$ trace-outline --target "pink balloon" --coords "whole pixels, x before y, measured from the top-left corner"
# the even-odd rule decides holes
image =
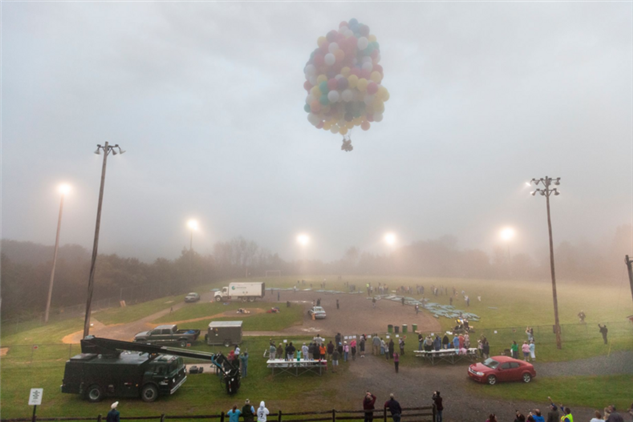
[[[327,83],[329,91],[330,90],[336,90],[338,85],[338,81],[336,79],[332,78],[333,79],[329,79]]]
[[[375,82],[371,81],[367,86],[367,92],[371,95],[375,94],[378,90],[378,86]]]
[[[360,76],[361,78],[370,79],[371,71],[364,69],[363,68],[360,72]]]
[[[369,122],[367,121],[363,121],[361,124],[361,128],[366,131],[369,130],[370,126],[371,126]]]
[[[373,115],[372,113],[368,113],[367,115],[366,113],[366,118],[368,122],[373,122],[374,120]]]
[[[305,90],[310,91],[312,87],[312,86],[309,81],[305,81],[304,84],[304,89],[307,89]]]

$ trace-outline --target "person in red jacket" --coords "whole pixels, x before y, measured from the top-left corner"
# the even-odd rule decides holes
[[[375,408],[376,396],[367,391],[363,401],[363,408],[365,411],[365,416],[364,421],[367,422],[372,422],[373,420],[373,411]]]

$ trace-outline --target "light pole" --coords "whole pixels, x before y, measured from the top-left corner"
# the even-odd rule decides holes
[[[63,184],[59,186],[58,190],[61,195],[60,205],[56,235],[56,238],[54,250],[54,254],[49,287],[44,323],[46,324],[48,322],[53,288],[55,271],[56,267],[56,262],[58,254],[59,238],[62,218],[64,198],[71,190],[70,186],[66,184]]]
[[[391,252],[397,241],[397,237],[394,232],[389,232],[384,235],[383,239]],[[388,266],[389,272],[393,274],[394,270],[393,255],[391,257],[387,256]]]
[[[536,179],[534,178],[530,181],[536,185],[542,184],[544,188],[538,188],[530,193],[534,196],[538,193],[546,198],[547,218],[549,239],[550,261],[553,298],[555,322],[554,330],[555,329],[557,348],[561,350],[562,346],[558,310],[555,270],[553,244],[552,229],[550,211],[550,197],[553,193],[556,196],[560,195],[556,188],[550,189],[550,185],[560,185],[560,178],[551,178],[545,175],[545,178]]]
[[[84,329],[83,334],[84,338],[89,335],[91,310],[91,304],[94,287],[94,279],[96,264],[96,260],[98,252],[98,245],[100,225],[103,197],[106,171],[107,157],[111,152],[115,156],[118,148],[118,153],[122,154],[125,152],[117,143],[112,147],[107,141],[104,146],[98,144],[95,154],[99,155],[103,150],[103,156],[102,171],[100,185],[97,214],[96,219],[95,232],[89,277]]]
[[[197,221],[193,219],[192,219],[188,221],[187,226],[189,227],[190,231],[190,245],[189,252],[190,258],[189,262],[190,284],[194,283],[193,282],[193,249],[192,245],[193,239],[193,233],[198,230],[199,226]]]
[[[510,277],[511,273],[511,262],[510,245],[510,241],[514,238],[515,234],[516,233],[514,229],[510,227],[505,227],[507,228],[502,229],[500,233],[500,238],[506,242],[507,250],[507,258],[508,274]]]

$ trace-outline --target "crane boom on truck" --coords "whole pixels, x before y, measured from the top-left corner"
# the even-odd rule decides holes
[[[81,339],[82,353],[67,360],[62,388],[63,393],[78,393],[85,396],[91,401],[99,401],[106,396],[141,397],[144,401],[153,402],[161,395],[173,394],[186,380],[184,364],[177,356],[209,361],[216,366],[222,375],[221,381],[229,394],[235,394],[240,386],[240,370],[220,352],[215,354],[154,345],[149,345],[91,336]],[[124,352],[140,352],[138,355]]]

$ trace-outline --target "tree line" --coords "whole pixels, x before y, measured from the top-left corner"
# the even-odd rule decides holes
[[[340,259],[328,262],[316,260],[308,261],[285,261],[277,254],[260,247],[256,242],[240,237],[214,244],[213,254],[203,255],[184,248],[176,259],[159,258],[151,263],[112,254],[99,255],[96,268],[94,298],[117,298],[129,300],[143,294],[143,299],[185,293],[199,285],[222,279],[245,277],[263,277],[266,271],[279,270],[284,275],[295,275],[299,278],[306,274],[321,275],[379,275],[495,279],[544,279],[549,277],[549,254],[547,249],[540,250],[535,257],[523,253],[510,256],[505,248],[498,248],[490,255],[479,249],[459,249],[457,237],[444,236],[437,239],[419,241],[394,249],[390,254],[377,254],[350,247]],[[39,314],[45,309],[52,265],[53,247],[27,242],[2,240],[1,269],[2,293],[1,310],[2,320],[20,315]],[[631,226],[619,226],[612,238],[600,245],[587,242],[562,242],[555,249],[557,277],[562,280],[609,282],[622,278],[624,254],[630,254]],[[82,304],[85,300],[90,263],[90,251],[78,245],[60,246],[51,307],[58,308]]]

